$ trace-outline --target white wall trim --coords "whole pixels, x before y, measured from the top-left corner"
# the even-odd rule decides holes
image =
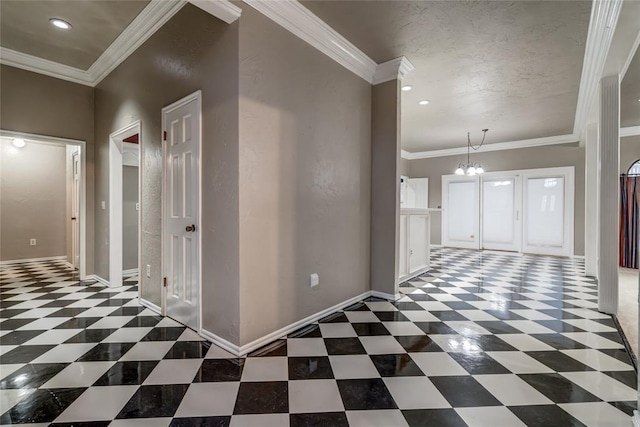
[[[16,51],[0,47],[0,63],[6,65],[15,67],[84,85],[94,87],[147,40],[188,2],[229,24],[239,18],[242,10],[227,0],[152,0],[88,69],[84,70]]]
[[[628,127],[620,128],[620,138],[628,137],[632,136],[636,136],[640,135],[640,126],[630,126],[632,127]]]
[[[402,293],[392,294],[386,293],[378,291],[372,290],[369,296],[385,299],[392,301],[396,301],[402,297]],[[424,271],[421,273],[420,274],[424,273]]]
[[[111,287],[110,282],[103,278],[95,274],[91,274],[91,275],[86,276],[84,280],[95,280],[99,283],[107,287]]]
[[[5,266],[15,264],[20,264],[33,262],[48,261],[66,261],[66,256],[65,255],[61,256],[43,257],[38,258],[22,259],[10,260],[0,261],[0,266]]]
[[[240,357],[241,355],[241,350],[239,346],[230,342],[223,338],[205,329],[201,329],[199,335],[206,339],[215,345],[225,350],[235,356]]]
[[[606,1],[594,1],[592,7],[581,77],[573,133],[580,136],[587,122],[589,113],[595,101],[597,95],[598,85],[602,76],[607,58],[622,6],[624,0],[610,0]]]
[[[6,48],[0,46],[0,63],[4,65],[10,66],[64,80],[88,86],[93,86],[93,82],[86,71],[73,67]]]
[[[396,79],[401,80],[405,77],[404,76],[415,69],[414,65],[405,57],[403,56],[377,65],[373,79],[372,84],[378,84]]]
[[[513,141],[483,145],[482,152],[486,152],[542,146],[564,144],[580,142],[578,136],[573,134],[548,137],[538,138],[525,140]],[[402,149],[402,158],[410,160],[439,157],[467,154],[467,146],[463,147],[417,152],[409,152]]]
[[[162,310],[159,306],[144,299],[138,296],[138,300],[140,304],[141,305],[160,315],[162,315]]]
[[[296,0],[271,1],[255,0],[244,0],[244,2],[284,28],[303,40],[366,81],[372,83],[377,66],[375,62],[345,38]]]
[[[233,23],[235,21],[241,16],[242,10],[231,2],[226,0],[188,0],[189,2],[197,7],[229,24]]]

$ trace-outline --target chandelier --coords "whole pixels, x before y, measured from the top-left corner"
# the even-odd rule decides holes
[[[467,157],[467,163],[460,163],[455,171],[455,175],[465,175],[472,176],[482,174],[485,172],[481,164],[470,161],[470,151],[472,148],[475,152],[482,146],[485,140],[486,132],[490,129],[483,129],[483,136],[482,140],[478,146],[476,147],[471,144],[470,137],[470,132],[468,132]]]

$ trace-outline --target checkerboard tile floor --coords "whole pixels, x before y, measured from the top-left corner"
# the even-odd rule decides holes
[[[137,278],[126,279],[122,288],[110,289],[95,283],[79,281],[76,273],[59,262],[40,262],[0,268],[0,379],[1,407],[0,424],[123,426],[466,426],[628,426],[636,398],[636,375],[612,319],[596,310],[597,285],[585,276],[581,261],[446,249],[434,252],[433,270],[401,286],[402,298],[395,302],[372,299],[357,303],[244,358],[236,358],[199,338],[194,332],[137,304]]]

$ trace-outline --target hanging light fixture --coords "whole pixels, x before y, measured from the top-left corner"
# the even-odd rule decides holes
[[[485,172],[481,164],[477,163],[470,162],[470,151],[472,148],[475,152],[482,146],[485,140],[486,134],[489,129],[483,129],[483,137],[481,142],[476,148],[471,144],[470,137],[470,132],[468,132],[467,157],[467,163],[460,163],[455,171],[455,175],[465,175],[472,176],[482,174]]]

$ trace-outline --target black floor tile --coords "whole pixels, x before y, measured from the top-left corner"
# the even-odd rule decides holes
[[[23,345],[18,347],[17,347],[0,356],[0,364],[10,364],[29,363],[46,352],[52,349],[56,345]]]
[[[0,318],[4,319],[8,319],[12,317],[26,312],[30,310],[28,309],[14,309],[8,308],[4,309],[4,303],[2,303],[3,307],[1,308],[3,308],[0,312]]]
[[[441,322],[450,321],[468,321],[468,319],[461,314],[456,311],[452,310],[446,311],[430,311],[431,314],[438,318]]]
[[[508,407],[512,412],[529,427],[582,427],[586,426],[556,405],[538,405],[536,406],[522,406]]]
[[[494,334],[519,334],[523,333],[519,330],[502,321],[476,321],[475,323],[484,328],[490,332]]]
[[[457,413],[454,409],[423,409],[419,410],[407,410],[401,411],[410,427],[466,427],[467,425]]]
[[[68,308],[63,308],[45,317],[74,317],[88,310],[88,308],[72,308],[66,307]]]
[[[142,312],[146,309],[145,307],[137,306],[133,306],[131,307],[122,307],[109,314],[108,316],[136,316]]]
[[[427,334],[454,334],[454,335],[458,334],[456,331],[442,322],[416,322],[415,325],[417,326]]]
[[[100,378],[94,383],[94,386],[134,385],[141,385],[158,363],[158,361],[126,361],[124,362],[119,362],[114,365]]]
[[[193,382],[223,382],[240,381],[244,365],[244,359],[205,359],[202,364]]]
[[[117,361],[130,349],[134,346],[134,343],[102,343],[97,345],[90,350],[78,360],[79,362],[86,361]]]
[[[588,348],[588,347],[576,341],[570,339],[560,334],[531,334],[531,336],[549,345],[558,350],[580,349],[584,349]]]
[[[382,323],[352,323],[351,325],[356,332],[358,336],[373,336],[390,335],[390,332],[386,329]]]
[[[54,420],[74,401],[85,391],[85,388],[73,388],[69,389],[40,389],[36,390],[27,396],[0,417],[0,424],[40,423],[47,423]]]
[[[160,317],[152,316],[137,316],[123,326],[126,327],[154,327],[162,320]]]
[[[141,341],[174,341],[178,339],[182,334],[186,328],[184,327],[156,327],[149,332]]]
[[[387,311],[383,312],[374,312],[374,313],[378,318],[381,321],[410,321],[405,315],[398,311]]]
[[[501,406],[500,402],[489,392],[483,387],[472,376],[442,376],[440,377],[430,377],[430,380],[453,407],[468,407],[491,406]]]
[[[314,413],[290,414],[290,427],[348,427],[349,425],[345,412],[327,412],[325,413]]]
[[[329,355],[340,355],[367,354],[361,342],[358,338],[352,337],[350,338],[324,338],[325,346]]]
[[[22,327],[32,322],[37,319],[12,319],[14,318],[0,322],[0,330],[14,330]],[[4,307],[4,301],[2,304],[3,304]]]
[[[609,404],[622,411],[631,417],[634,415],[634,411],[637,410],[637,401],[619,401],[617,402],[609,402]]]
[[[320,323],[347,323],[348,319],[344,313],[338,312],[337,312],[324,317],[317,322]]]
[[[230,424],[231,416],[213,416],[211,417],[201,417],[179,418],[174,418],[170,423],[169,427],[228,427]]]
[[[558,372],[587,371],[593,371],[594,369],[578,361],[577,360],[558,351],[536,351],[534,352],[525,352],[530,356],[552,369]]]
[[[286,339],[279,339],[264,346],[254,351],[247,355],[247,357],[266,357],[287,356],[287,343]]]
[[[99,343],[118,329],[85,329],[69,339],[64,343]]]
[[[555,403],[594,402],[602,401],[600,399],[586,390],[557,373],[545,373],[541,374],[522,374],[518,376]]]
[[[420,335],[416,336],[395,336],[396,339],[400,344],[408,353],[417,352],[441,352],[443,351],[429,336],[425,335]]]
[[[279,413],[286,413],[289,411],[288,398],[288,383],[284,381],[282,382],[244,382],[240,384],[234,410],[234,414],[256,414]]]
[[[141,386],[131,398],[125,406],[116,417],[117,419],[128,418],[172,417],[175,413],[181,402],[189,386],[188,384],[173,384],[171,385],[155,385]]]
[[[507,374],[512,372],[492,358],[484,352],[476,352],[474,353],[448,353],[455,360],[471,375],[492,374]]]
[[[77,317],[68,320],[57,326],[53,329],[82,329],[86,328],[90,326],[102,318],[98,317]]]
[[[409,376],[424,376],[424,374],[418,366],[408,354],[404,354],[400,355],[370,355],[370,358],[378,371],[382,377]]]
[[[324,356],[325,357],[288,357],[288,364],[289,380],[318,379],[333,379],[334,377],[331,365],[328,357]]]
[[[585,330],[569,324],[561,320],[536,320],[535,322],[558,333],[573,332],[585,332]]]
[[[0,345],[21,345],[46,331],[42,330],[26,330],[22,331],[14,331],[4,335],[0,337]]]
[[[11,374],[4,378],[0,382],[0,389],[27,389],[38,388],[56,375],[68,365],[64,363],[46,363],[44,364],[27,364]],[[0,365],[0,374],[3,368]]]
[[[345,409],[348,410],[363,410],[386,409],[397,409],[396,404],[381,378],[373,378],[371,379],[361,379],[339,380],[337,382]]]
[[[299,329],[288,335],[288,338],[321,338],[322,336],[321,330],[317,324],[312,324],[305,327]]]
[[[635,371],[631,370],[629,371],[622,371],[602,372],[605,374],[621,382],[629,387],[636,390],[638,385],[637,380],[637,376]]]
[[[179,341],[175,343],[164,357],[164,359],[176,359],[199,358],[204,358],[211,346],[211,344],[207,342],[195,341]]]

